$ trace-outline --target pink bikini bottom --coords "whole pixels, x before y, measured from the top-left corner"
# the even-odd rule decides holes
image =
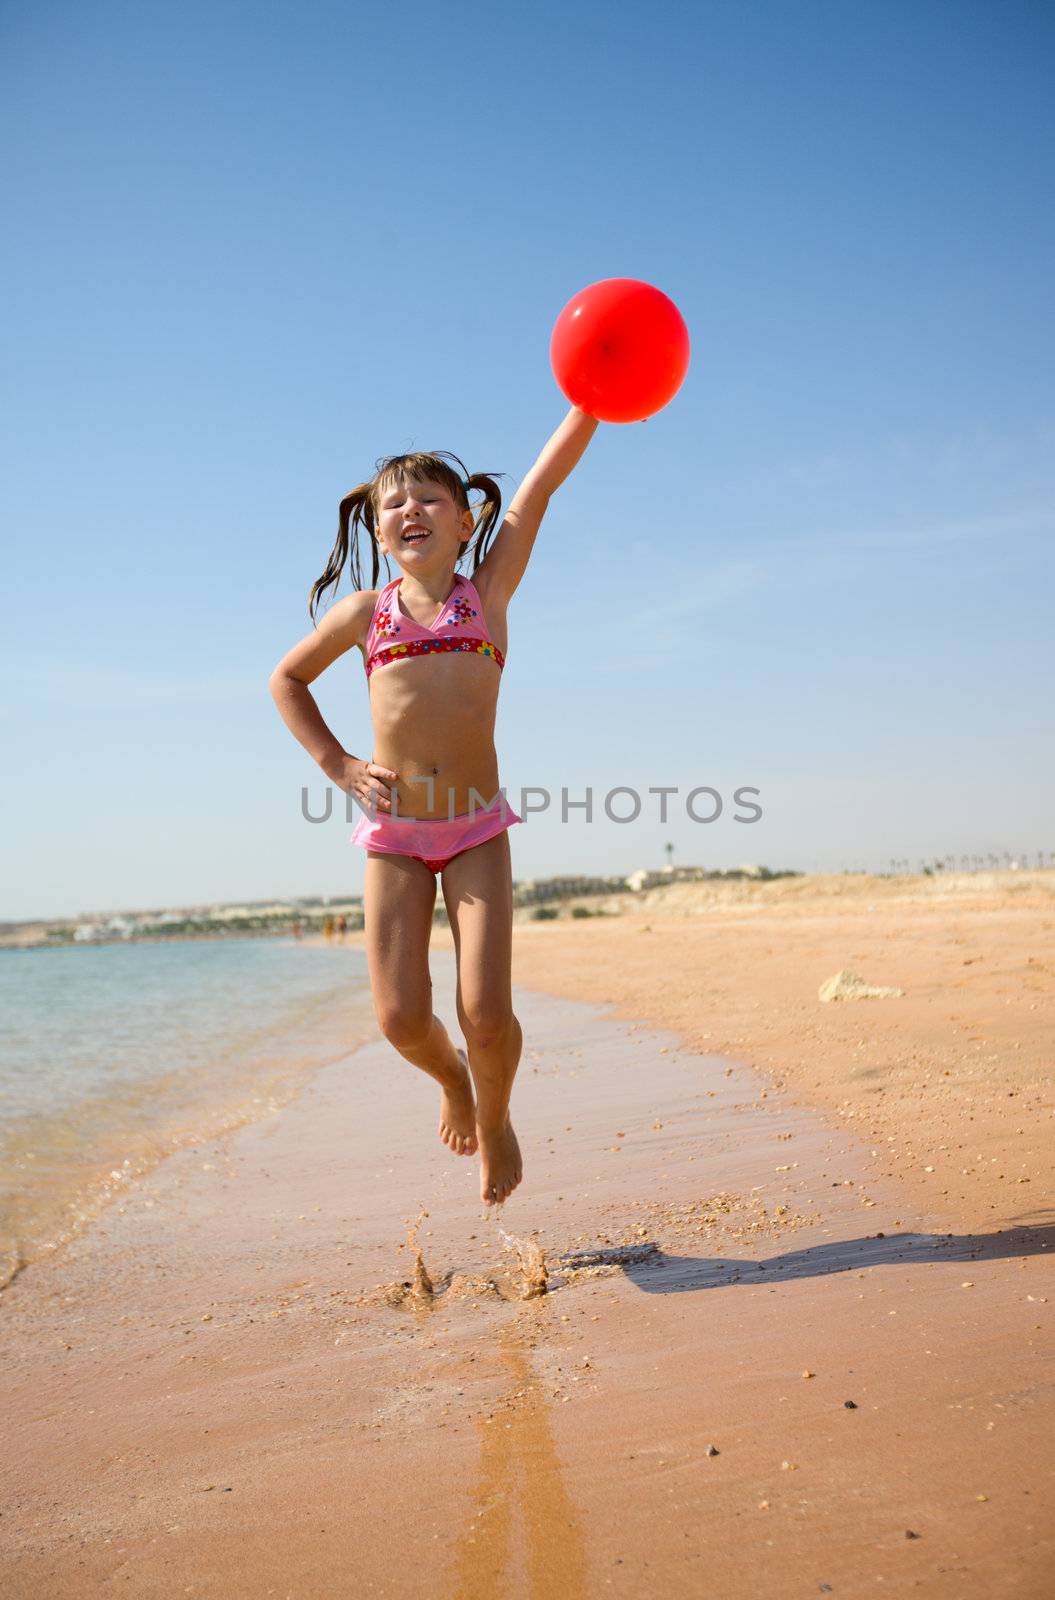
[[[369,851],[411,856],[421,861],[434,873],[440,872],[455,856],[494,837],[512,825],[522,821],[500,791],[490,806],[478,806],[473,814],[465,814],[449,819],[418,819],[395,816],[379,811],[372,815],[365,811],[350,836],[350,842],[361,845]]]

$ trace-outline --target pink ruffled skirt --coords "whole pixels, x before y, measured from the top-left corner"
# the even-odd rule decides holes
[[[473,813],[447,818],[425,820],[395,816],[379,811],[373,815],[365,811],[350,836],[350,841],[371,851],[411,856],[422,861],[432,872],[439,872],[457,855],[490,839],[522,819],[514,812],[500,791],[490,806],[478,806]]]

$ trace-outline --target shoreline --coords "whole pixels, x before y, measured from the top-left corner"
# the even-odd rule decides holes
[[[29,1268],[55,1262],[74,1239],[90,1229],[108,1208],[134,1192],[143,1179],[179,1151],[274,1116],[299,1095],[317,1072],[347,1056],[376,1035],[376,1023],[365,972],[344,987],[341,1009],[329,1013],[310,1000],[273,1016],[267,1026],[231,1049],[238,1024],[214,1039],[215,1052],[205,1061],[160,1069],[153,1054],[153,1075],[108,1085],[103,1078],[71,1094],[72,1079],[65,1086],[65,1097],[9,1118],[0,1145],[0,1293]],[[144,1053],[151,1048],[148,1031],[139,1040]]]
[[[309,942],[310,935],[299,941],[287,926],[282,928],[251,930],[234,930],[229,933],[213,932],[196,934],[142,935],[126,938],[119,935],[81,940],[52,940],[45,938],[37,941],[9,942],[0,939],[0,951],[21,951],[89,949],[115,945],[127,946],[142,945],[174,944],[186,942],[223,942],[235,939],[264,939],[284,938],[296,942]]]

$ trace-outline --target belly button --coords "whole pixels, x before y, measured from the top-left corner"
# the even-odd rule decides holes
[[[438,775],[438,768],[434,766],[432,770],[433,776]]]

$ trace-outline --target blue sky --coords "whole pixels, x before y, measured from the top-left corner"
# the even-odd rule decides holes
[[[308,628],[306,597],[332,546],[338,499],[385,454],[408,448],[448,448],[513,491],[567,408],[548,367],[549,332],[562,305],[585,283],[620,275],[656,282],[680,305],[694,341],[690,375],[672,405],[644,425],[604,426],[552,506],[512,609],[498,731],[502,777],[515,803],[522,785],[548,786],[556,804],[512,833],[515,876],[624,871],[674,861],[840,869],[936,855],[1055,850],[1052,811],[1053,188],[1055,12],[1039,3],[834,3],[449,5],[49,4],[5,6],[0,29],[0,120],[8,243],[0,260],[4,386],[5,836],[10,847],[0,917],[362,889],[364,859],[340,814],[322,827],[300,820],[301,786],[320,804],[326,780],[281,723],[266,686],[272,666]],[[349,656],[315,682],[319,706],[346,749],[371,753],[365,675]],[[636,824],[605,822],[603,797],[614,785],[679,787],[666,826],[649,797]],[[593,792],[600,822],[559,822],[560,787]],[[682,798],[700,784],[726,798],[717,823],[693,823]],[[734,789],[760,789],[761,822],[735,823]]]

